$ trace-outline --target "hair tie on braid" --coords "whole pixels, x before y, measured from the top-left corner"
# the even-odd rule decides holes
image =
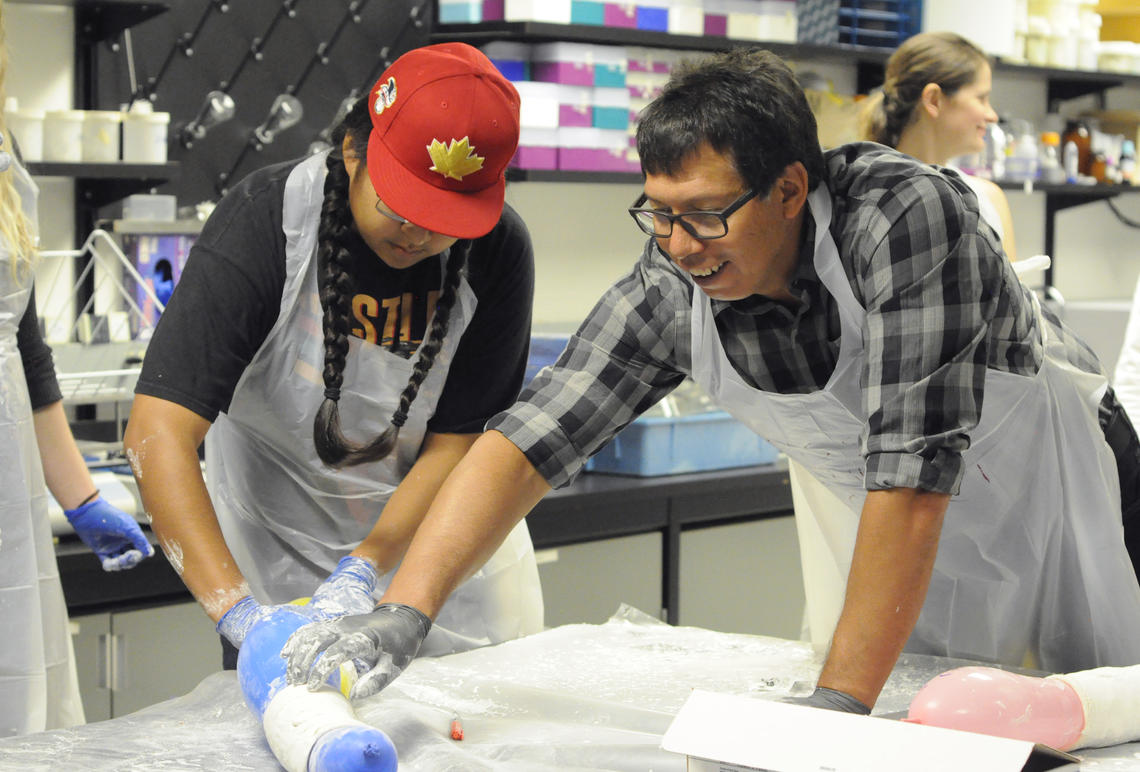
[[[340,388],[334,387],[326,387],[324,390],[324,398],[334,401],[339,401],[341,393]]]
[[[397,410],[393,415],[391,419],[391,425],[397,428],[403,427],[407,419],[407,413],[401,410]]]

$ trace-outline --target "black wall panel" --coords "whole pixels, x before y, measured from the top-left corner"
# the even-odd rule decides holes
[[[150,99],[156,111],[170,112],[168,158],[181,164],[178,177],[155,191],[177,195],[179,207],[217,199],[227,187],[258,167],[304,155],[315,140],[330,127],[343,100],[352,93],[363,94],[387,65],[405,51],[427,44],[435,9],[431,0],[170,0],[168,10],[90,47],[91,70],[80,95],[86,109],[115,109],[136,99]],[[186,148],[179,140],[180,131],[197,116],[211,90],[228,92],[235,104],[235,115]],[[256,141],[254,130],[263,124],[279,94],[291,94],[299,99],[304,113],[300,123],[279,133],[268,145]]]

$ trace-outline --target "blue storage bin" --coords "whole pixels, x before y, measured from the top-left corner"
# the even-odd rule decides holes
[[[636,8],[636,29],[668,32],[668,8],[664,7],[647,7],[638,5]]]
[[[703,471],[773,463],[778,457],[777,449],[726,412],[716,411],[675,417],[642,416],[629,425],[588,461],[585,467],[586,471],[637,476],[654,476]]]
[[[892,49],[896,48],[908,38],[922,30],[922,0],[841,0],[839,12],[839,42],[845,44]]]

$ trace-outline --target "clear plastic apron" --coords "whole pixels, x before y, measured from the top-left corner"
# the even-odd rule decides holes
[[[6,622],[0,649],[0,736],[29,733],[84,723],[84,715],[79,692],[65,602],[59,578],[48,513],[48,498],[35,433],[25,374],[17,344],[17,330],[30,298],[32,275],[16,278],[12,272],[12,255],[6,244],[0,244],[0,618]],[[11,172],[24,209],[31,222],[36,223],[37,188],[23,168],[13,161]]]
[[[1058,672],[1140,663],[1140,590],[1123,545],[1116,464],[1096,421],[1096,409],[1107,383],[1102,376],[1084,373],[1067,362],[1061,345],[1039,314],[1046,359],[1037,375],[1030,377],[987,370],[983,411],[964,457],[965,477],[946,514],[932,580],[920,618],[906,648],[910,651],[1017,665],[1032,651],[1041,667]],[[719,339],[707,295],[694,292],[692,337],[694,377],[720,405],[789,455],[795,475],[794,499],[811,634],[815,644],[827,644],[841,611],[865,491],[860,441],[865,424],[859,383],[864,361],[861,329],[864,311],[853,294],[829,230],[832,200],[822,184],[808,198],[815,226],[814,262],[818,275],[839,306],[841,325],[840,356],[824,389],[808,394],[772,394],[750,387],[734,370]]]
[[[317,282],[316,243],[325,172],[325,153],[301,162],[286,182],[282,223],[286,236],[286,281],[278,320],[239,381],[228,413],[219,415],[206,437],[206,478],[226,541],[255,596],[263,602],[279,603],[310,595],[335,567],[339,558],[354,549],[369,533],[393,491],[415,461],[459,342],[477,302],[466,280],[461,283],[446,339],[418,394],[393,454],[377,462],[333,471],[316,456],[312,434],[314,415],[323,398],[323,338]],[[542,630],[542,602],[533,550],[525,523],[521,521],[490,560],[454,593],[440,613],[422,652],[438,654],[505,640]],[[415,362],[351,336],[339,406],[342,425],[351,438],[370,439],[385,429]],[[386,588],[390,575],[381,578],[378,595]]]

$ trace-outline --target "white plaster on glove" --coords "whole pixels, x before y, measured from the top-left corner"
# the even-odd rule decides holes
[[[270,616],[278,609],[286,606],[293,611],[309,617],[309,614],[305,607],[291,604],[271,605],[262,605],[251,595],[245,595],[222,616],[216,627],[217,632],[225,637],[231,644],[240,649],[241,645],[249,631],[260,621]]]
[[[370,696],[380,691],[399,675],[417,654],[431,626],[431,620],[419,610],[407,605],[387,603],[377,607],[372,613],[319,622],[302,627],[291,636],[280,653],[287,661],[286,675],[289,685],[305,683],[312,690],[318,689],[344,662],[355,661],[359,670],[362,662],[367,671],[358,678],[349,695],[353,700]]]
[[[72,510],[65,510],[65,516],[81,539],[99,558],[105,571],[115,571],[132,568],[142,560],[155,554],[153,548],[135,520],[124,512],[106,501],[98,495],[95,499]]]
[[[307,605],[315,619],[320,620],[337,618],[341,616],[367,614],[374,610],[376,605],[373,593],[378,580],[377,568],[372,562],[360,557],[344,556],[338,563],[337,567],[315,592]]]

